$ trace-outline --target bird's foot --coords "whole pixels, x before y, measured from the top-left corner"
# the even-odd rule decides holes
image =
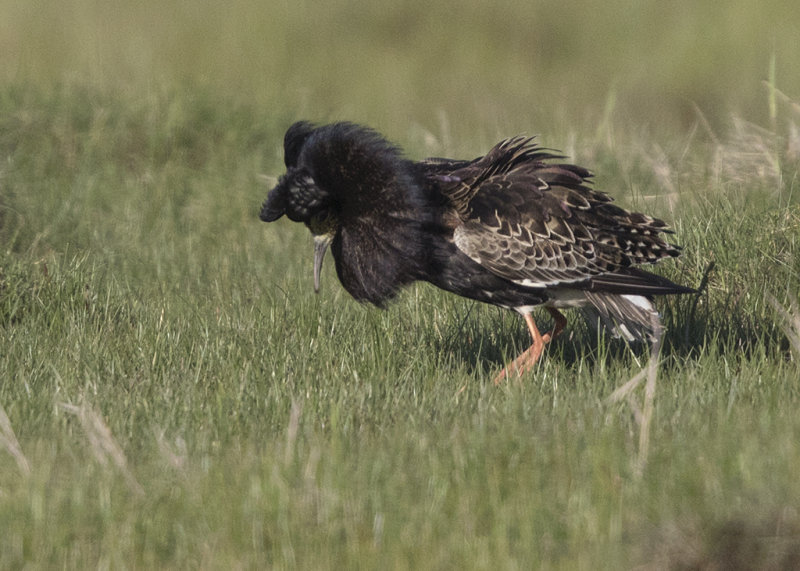
[[[494,384],[497,385],[506,379],[512,376],[520,376],[533,368],[541,355],[544,347],[544,342],[539,344],[534,344],[521,354],[501,371],[494,379]],[[544,335],[541,339],[544,341]]]
[[[566,318],[556,308],[547,308],[554,320],[553,330],[544,334],[540,334],[531,315],[526,313],[524,316],[533,340],[533,344],[500,372],[494,379],[494,384],[497,385],[514,374],[520,376],[533,368],[543,352],[544,346],[550,342],[556,337],[561,334],[565,327],[566,323]]]

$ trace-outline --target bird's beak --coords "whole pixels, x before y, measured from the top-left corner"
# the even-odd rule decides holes
[[[329,245],[332,240],[333,236],[332,234],[314,235],[314,264],[313,268],[314,284],[314,289],[315,293],[319,293],[320,281],[320,277],[324,256]]]

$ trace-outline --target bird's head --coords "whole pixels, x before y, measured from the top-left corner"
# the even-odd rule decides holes
[[[292,221],[305,223],[314,237],[314,291],[319,292],[320,275],[325,252],[332,241],[338,226],[338,220],[329,194],[317,185],[309,173],[301,169],[290,167],[269,195],[262,207],[260,219],[266,222],[275,221],[285,214]]]
[[[271,190],[260,211],[260,220],[267,222],[275,221],[285,214],[293,221],[308,223],[314,216],[319,217],[320,212],[330,207],[329,193],[320,188],[314,179],[313,169],[301,155],[304,145],[314,130],[314,126],[306,122],[297,122],[288,129],[284,138],[284,158],[286,173],[278,179],[278,184]]]
[[[292,221],[304,223],[312,233],[314,240],[314,291],[319,292],[320,276],[324,256],[335,235],[339,223],[332,193],[316,183],[314,176],[314,166],[310,156],[303,153],[307,141],[316,129],[312,124],[302,121],[294,124],[288,129],[284,138],[284,160],[287,172],[278,180],[278,184],[271,190],[260,211],[260,220],[267,222],[272,222],[285,215]]]

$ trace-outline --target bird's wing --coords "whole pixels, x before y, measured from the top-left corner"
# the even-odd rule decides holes
[[[462,223],[454,230],[454,239],[458,248],[474,260],[497,275],[526,286],[541,287],[584,281],[592,276],[624,265],[621,255],[612,264],[600,262],[596,238],[591,230],[577,220],[572,210],[588,206],[588,202],[563,187],[548,187],[540,178],[533,176],[499,175],[485,180],[469,202],[467,211],[461,217]]]
[[[514,137],[500,142],[484,156],[469,160],[458,160],[443,158],[428,158],[419,163],[427,177],[437,185],[439,191],[446,196],[459,213],[464,214],[470,202],[485,181],[489,179],[539,165],[545,165],[544,160],[563,157],[536,146],[531,137]],[[579,167],[572,167],[578,170],[576,174],[584,178],[590,177],[591,173]]]
[[[678,249],[666,243],[658,234],[668,231],[663,221],[615,206],[609,196],[588,186],[589,171],[571,164],[549,164],[544,161],[556,157],[533,147],[528,140],[511,139],[497,146],[485,157],[461,169],[444,174],[438,172],[440,191],[450,199],[461,220],[454,230],[454,240],[458,248],[472,259],[497,275],[526,286],[535,287],[585,283],[594,276],[617,271],[635,264],[655,262],[661,258],[678,255]]]

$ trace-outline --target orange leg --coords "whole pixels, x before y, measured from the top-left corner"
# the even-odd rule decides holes
[[[554,320],[554,326],[551,331],[542,335],[538,329],[531,314],[524,314],[524,318],[527,324],[532,337],[533,342],[531,346],[500,372],[494,379],[495,386],[515,372],[519,376],[533,368],[543,352],[544,346],[563,331],[566,324],[566,318],[557,309],[547,308]]]
[[[552,330],[542,336],[546,344],[547,343],[561,334],[566,326],[567,320],[565,316],[556,309],[551,307],[546,308],[554,320],[554,325]]]

